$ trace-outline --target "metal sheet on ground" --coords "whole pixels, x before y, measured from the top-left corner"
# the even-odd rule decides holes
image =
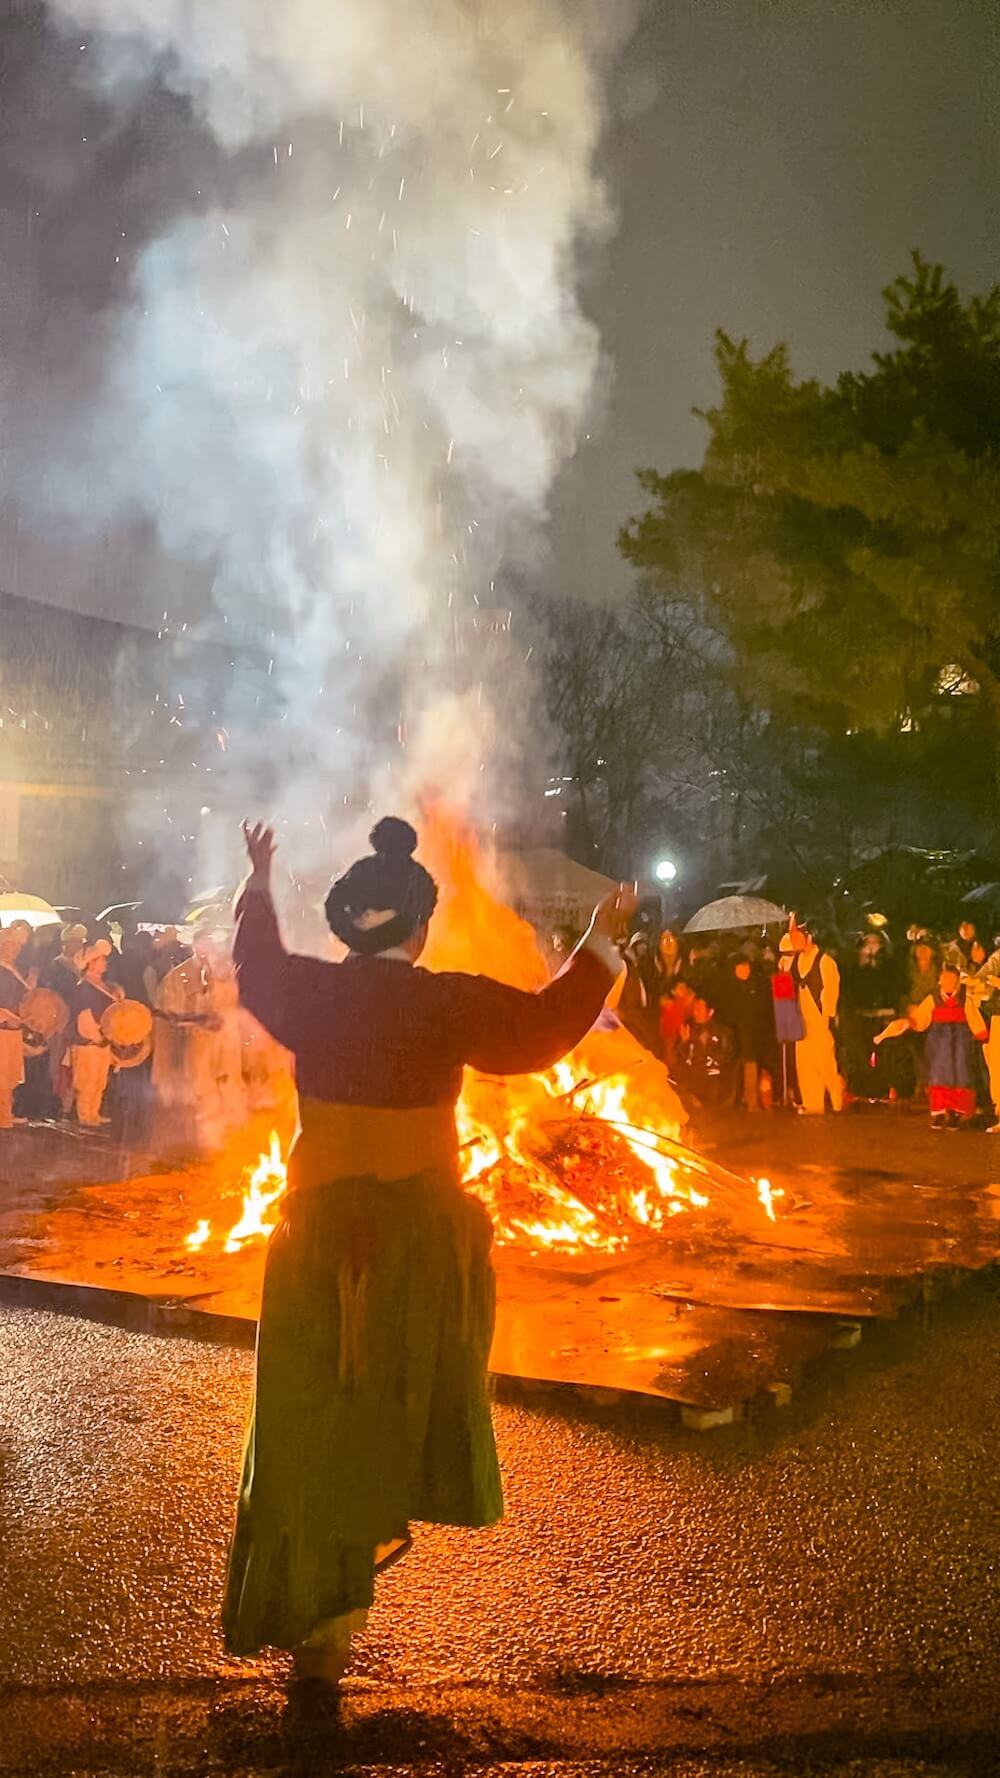
[[[796,1378],[803,1364],[832,1344],[840,1321],[892,1315],[934,1275],[990,1265],[1000,1253],[1000,1189],[991,1178],[1000,1150],[981,1136],[935,1147],[922,1127],[852,1119],[806,1132],[785,1120],[763,1119],[719,1131],[716,1150],[729,1166],[767,1167],[776,1195],[776,1219],[763,1239],[718,1223],[694,1229],[675,1219],[668,1238],[646,1239],[615,1255],[557,1255],[497,1247],[498,1321],[492,1364],[498,1373],[513,1377],[638,1392],[699,1405],[735,1404]],[[188,1250],[184,1242],[200,1220],[230,1198],[235,1221],[241,1194],[239,1172],[222,1179],[214,1163],[81,1183],[83,1165],[100,1166],[100,1149],[73,1144],[62,1180],[67,1145],[53,1134],[15,1139],[24,1160],[0,1210],[0,1267],[39,1278],[60,1279],[173,1301],[216,1315],[255,1316],[265,1253],[261,1240],[232,1253]]]

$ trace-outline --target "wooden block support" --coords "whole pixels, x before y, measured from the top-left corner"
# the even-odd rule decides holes
[[[682,1424],[688,1429],[702,1431],[732,1424],[736,1418],[738,1410],[732,1406],[713,1409],[682,1405],[681,1412]]]

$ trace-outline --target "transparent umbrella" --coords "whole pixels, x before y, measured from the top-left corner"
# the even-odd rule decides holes
[[[692,916],[683,930],[687,933],[711,932],[783,924],[789,919],[786,910],[764,898],[749,896],[730,896],[706,904]]]

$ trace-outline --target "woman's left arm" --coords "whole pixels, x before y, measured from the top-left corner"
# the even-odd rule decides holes
[[[272,1037],[287,1047],[293,1047],[290,1026],[293,1002],[291,987],[292,961],[283,943],[271,895],[271,868],[275,848],[273,832],[261,823],[251,827],[244,822],[244,835],[252,870],[236,902],[233,954],[240,1001]]]

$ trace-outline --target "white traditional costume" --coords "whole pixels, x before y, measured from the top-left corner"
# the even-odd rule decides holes
[[[805,948],[796,952],[792,967],[805,1034],[796,1042],[796,1068],[802,1111],[823,1114],[828,1097],[832,1109],[839,1112],[843,1105],[843,1084],[838,1067],[832,1024],[837,1012],[840,989],[840,974],[835,960],[809,939]]]

